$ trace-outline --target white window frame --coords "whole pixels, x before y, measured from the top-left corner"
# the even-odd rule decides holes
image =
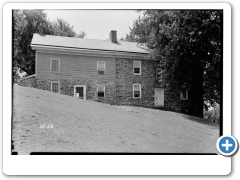
[[[141,61],[133,61],[133,75],[141,75]],[[140,62],[139,73],[134,73],[134,67],[135,69],[134,65],[134,62]],[[136,68],[137,68],[137,67],[136,66]]]
[[[140,99],[141,99],[141,91],[142,93],[141,88],[141,84],[139,83],[134,83],[133,86],[133,98]],[[140,87],[140,97],[134,97],[134,87],[135,85],[139,85]]]
[[[188,91],[186,87],[187,86],[181,86],[180,91],[180,100],[188,100]],[[186,98],[183,97],[182,88],[186,88]]]
[[[106,75],[106,62],[105,61],[97,61],[97,75]],[[104,63],[104,74],[98,74],[99,67],[99,63],[101,63],[99,62]]]
[[[58,85],[58,92],[60,95],[60,82],[58,81],[50,81],[51,85],[51,93],[52,91],[53,93],[52,88],[53,83],[57,83]],[[55,92],[54,91],[54,93],[55,93]]]
[[[105,85],[100,85],[99,83],[97,86],[97,97],[98,95],[98,88],[99,86],[103,86],[104,88],[104,99],[105,97]]]
[[[54,72],[59,73],[60,71],[60,58],[51,58],[50,61],[50,72]],[[52,71],[52,61],[53,59],[57,59],[58,61],[59,66],[58,67],[58,71]]]

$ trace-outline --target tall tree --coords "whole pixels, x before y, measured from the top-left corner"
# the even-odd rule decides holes
[[[47,18],[47,14],[42,10],[13,10],[13,82],[19,78],[17,74],[19,67],[23,71],[30,75],[35,73],[35,55],[34,51],[30,48],[31,41],[34,33],[38,33],[38,28],[40,23],[44,24],[44,34],[53,35],[74,37],[78,34],[74,32],[73,26],[70,26],[68,22],[67,22],[62,19],[58,19],[54,22],[50,22]]]
[[[46,22],[46,14],[42,12],[44,11],[42,10],[13,10],[13,66],[16,70],[16,66],[17,67],[24,71],[28,74],[32,74],[35,72],[35,68],[34,53],[31,49],[30,45],[33,34],[33,33],[38,32],[38,26],[39,22]],[[18,71],[14,71],[12,72],[16,72]]]
[[[190,114],[201,117],[203,116],[204,100],[208,104],[220,103],[220,91],[221,93],[220,79],[222,59],[222,32],[223,24],[222,20],[223,12],[220,10],[209,11],[195,10],[148,10],[144,12],[144,16],[134,21],[133,28],[130,29],[130,34],[125,38],[131,41],[135,41],[139,43],[144,43],[150,50],[151,56],[159,62],[159,66],[164,74],[162,85],[167,86],[172,83],[176,83],[180,88],[184,83],[189,90],[189,98],[192,102]]]
[[[55,21],[51,22],[49,27],[47,28],[50,30],[50,34],[52,35],[59,36],[72,37],[76,37],[77,35],[77,33],[73,30],[74,26],[72,26],[66,21],[61,18],[57,18]]]
[[[79,34],[75,35],[77,36],[75,37],[82,38],[86,37],[87,33],[83,31],[80,31]]]

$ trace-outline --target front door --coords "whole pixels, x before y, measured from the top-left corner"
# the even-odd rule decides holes
[[[74,85],[74,96],[81,99],[86,99],[86,86],[84,85]]]
[[[162,88],[155,88],[155,99],[154,104],[155,102],[155,107],[163,107],[164,105],[164,89]]]

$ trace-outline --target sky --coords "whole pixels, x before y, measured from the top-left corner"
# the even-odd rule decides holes
[[[116,30],[117,32],[117,38],[119,39],[127,36],[125,35],[129,33],[129,27],[132,27],[133,23],[133,21],[139,17],[139,13],[134,10],[46,10],[43,12],[47,13],[47,18],[49,18],[51,22],[52,21],[56,20],[57,17],[63,19],[68,22],[71,26],[74,26],[74,30],[77,34],[81,31],[83,31],[87,33],[87,34],[85,38],[90,39],[102,39],[104,40],[109,39],[109,34],[111,30]]]

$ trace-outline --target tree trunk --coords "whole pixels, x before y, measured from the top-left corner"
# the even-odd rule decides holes
[[[201,65],[197,65],[196,63],[196,67],[194,72],[192,88],[190,90],[189,95],[189,99],[191,102],[191,106],[189,112],[191,115],[203,118],[203,109],[204,105],[203,96],[203,69]]]

